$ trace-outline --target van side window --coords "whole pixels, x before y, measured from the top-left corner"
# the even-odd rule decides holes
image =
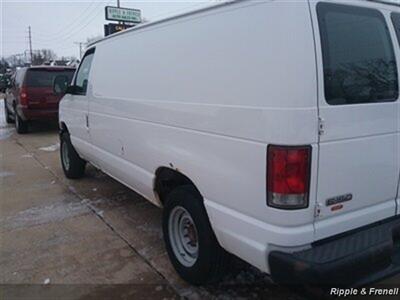
[[[94,55],[94,50],[92,51],[88,50],[91,51],[85,55],[82,62],[79,67],[78,71],[76,75],[75,84],[75,94],[80,95],[86,95],[89,76],[90,71],[92,62]]]
[[[398,77],[395,57],[392,43],[387,25],[383,16],[378,10],[338,4],[319,3],[317,7],[318,19],[321,37],[324,75],[324,81],[325,97],[328,104],[333,105],[385,102],[395,101],[398,96]]]

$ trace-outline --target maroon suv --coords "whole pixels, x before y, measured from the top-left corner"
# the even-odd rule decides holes
[[[61,75],[67,76],[70,83],[75,72],[75,68],[46,66],[39,66],[37,67],[22,68],[17,70],[12,78],[11,83],[6,92],[5,105],[5,112],[7,124],[14,122],[18,133],[26,133],[28,130],[28,125],[29,121],[38,120],[54,120],[58,118],[58,108],[59,102],[63,95],[53,93],[53,83],[56,76]]]

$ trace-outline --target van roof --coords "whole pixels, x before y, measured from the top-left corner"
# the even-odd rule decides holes
[[[218,7],[228,6],[239,2],[250,1],[248,0],[235,0],[229,1],[219,3],[215,4],[211,4],[205,7],[198,9],[191,10],[187,12],[170,16],[162,19],[146,23],[141,24],[125,30],[110,35],[96,41],[92,42],[88,44],[87,49],[88,49],[96,44],[100,43],[106,40],[114,38],[123,34],[138,30],[152,26],[172,20],[179,18],[188,16],[202,12],[208,11],[214,9]],[[275,1],[271,0],[269,1]]]
[[[197,9],[192,10],[187,12],[175,15],[170,16],[162,19],[151,22],[138,25],[120,32],[112,34],[96,41],[92,42],[88,44],[87,49],[106,40],[114,38],[127,33],[145,28],[152,26],[172,20],[192,15],[199,13],[208,11],[220,7],[227,6],[241,2],[248,1],[252,0],[228,0],[222,3],[212,4],[203,8]],[[380,4],[395,6],[400,7],[400,2],[393,2],[397,0],[355,0],[358,1],[365,1]],[[277,1],[275,0],[269,0],[272,1]],[[310,1],[306,0],[304,1]]]
[[[364,0],[366,1],[379,3],[395,6],[400,6],[400,3],[397,1],[398,2],[393,2],[397,0],[366,0]]]

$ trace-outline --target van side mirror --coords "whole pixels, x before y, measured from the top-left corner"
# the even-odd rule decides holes
[[[56,94],[64,94],[67,92],[69,85],[69,80],[67,76],[65,75],[59,75],[57,76],[56,76],[53,82],[53,92]]]
[[[69,85],[66,90],[65,93],[66,94],[72,94],[72,95],[76,93],[76,90],[75,86],[71,85]]]

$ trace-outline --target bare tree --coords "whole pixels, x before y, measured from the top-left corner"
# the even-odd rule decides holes
[[[1,58],[0,63],[0,74],[6,73],[7,69],[10,67],[7,61],[3,58]]]
[[[23,67],[25,63],[25,59],[24,61],[23,56],[24,58],[23,54],[14,54],[9,56],[5,59],[13,68],[18,67]]]
[[[57,57],[54,51],[50,49],[42,49],[40,50],[36,50],[33,54],[32,61],[32,65],[40,65],[53,60],[57,58]]]

